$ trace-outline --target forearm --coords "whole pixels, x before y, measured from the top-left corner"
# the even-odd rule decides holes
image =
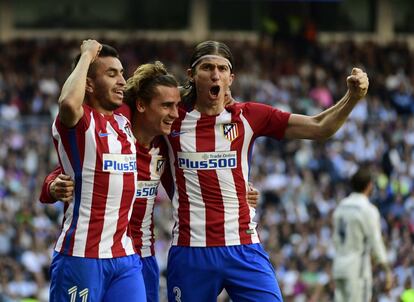
[[[347,93],[333,106],[313,117],[319,126],[320,131],[322,139],[326,139],[334,135],[345,122],[355,106],[358,103],[358,99],[353,98],[352,99],[348,90]]]

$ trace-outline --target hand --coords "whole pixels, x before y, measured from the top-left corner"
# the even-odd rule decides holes
[[[101,52],[102,46],[99,42],[95,41],[97,40],[88,39],[83,41],[81,47],[81,54],[89,54],[91,57],[91,63],[93,63],[99,55],[100,50]]]
[[[368,89],[369,83],[369,81],[366,73],[361,70],[362,69],[357,68],[353,68],[350,76],[347,77],[347,81],[348,91],[351,98],[354,99],[358,101],[363,98],[366,94]]]
[[[49,192],[52,197],[56,200],[59,200],[65,202],[69,202],[73,200],[74,182],[69,175],[61,174],[50,184],[49,188]]]
[[[224,105],[225,106],[233,105],[236,101],[233,98],[231,94],[231,92],[230,88],[225,92]]]
[[[260,194],[259,193],[252,185],[253,184],[249,183],[249,187],[247,193],[247,201],[249,205],[250,206],[256,209]]]

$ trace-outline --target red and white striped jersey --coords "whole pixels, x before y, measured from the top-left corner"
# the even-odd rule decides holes
[[[175,225],[173,231],[173,245],[186,246],[227,246],[245,244],[258,243],[259,239],[256,230],[256,224],[253,220],[256,211],[247,204],[246,195],[252,147],[255,139],[260,136],[265,136],[283,139],[290,114],[278,110],[266,105],[255,103],[238,103],[227,107],[221,114],[214,116],[208,116],[195,110],[188,112],[181,108],[179,112],[179,118],[174,122],[171,134],[167,137],[170,163],[175,181],[175,188],[172,200]]]
[[[165,141],[161,136],[154,139],[150,150],[137,144],[137,160],[138,172],[136,196],[136,200],[134,204],[130,223],[131,233],[136,250],[142,257],[155,256],[154,245],[154,223],[153,214],[157,190],[160,183],[161,176],[167,164],[167,149]]]
[[[66,128],[57,117],[52,126],[54,142],[58,155],[60,164],[64,173],[71,176],[75,181],[74,197],[72,202],[65,204],[64,216],[61,233],[56,243],[55,250],[66,255],[93,258],[111,258],[129,255],[136,253],[129,232],[128,226],[132,211],[132,204],[135,198],[137,172],[135,139],[132,134],[130,122],[122,115],[115,114],[108,116],[99,113],[92,108],[84,104],[84,115],[74,128]]]

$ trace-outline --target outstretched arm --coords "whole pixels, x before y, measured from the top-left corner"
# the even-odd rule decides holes
[[[102,45],[94,40],[84,40],[81,46],[81,56],[75,68],[65,82],[63,86],[59,100],[59,117],[61,122],[68,127],[72,127],[76,125],[83,115],[83,109],[82,105],[84,100],[85,94],[87,76],[88,70],[90,65],[98,55]]]
[[[351,75],[347,77],[347,82],[348,90],[341,100],[333,106],[322,112],[314,116],[310,116],[295,114],[291,114],[285,134],[285,138],[322,140],[327,139],[336,133],[336,132],[344,123],[355,106],[367,93],[369,82],[367,74],[358,68],[353,68]]]

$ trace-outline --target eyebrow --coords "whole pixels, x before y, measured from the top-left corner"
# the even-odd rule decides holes
[[[106,71],[107,72],[120,72],[122,74],[124,71],[123,67],[122,69],[118,69],[113,67],[109,67]]]

